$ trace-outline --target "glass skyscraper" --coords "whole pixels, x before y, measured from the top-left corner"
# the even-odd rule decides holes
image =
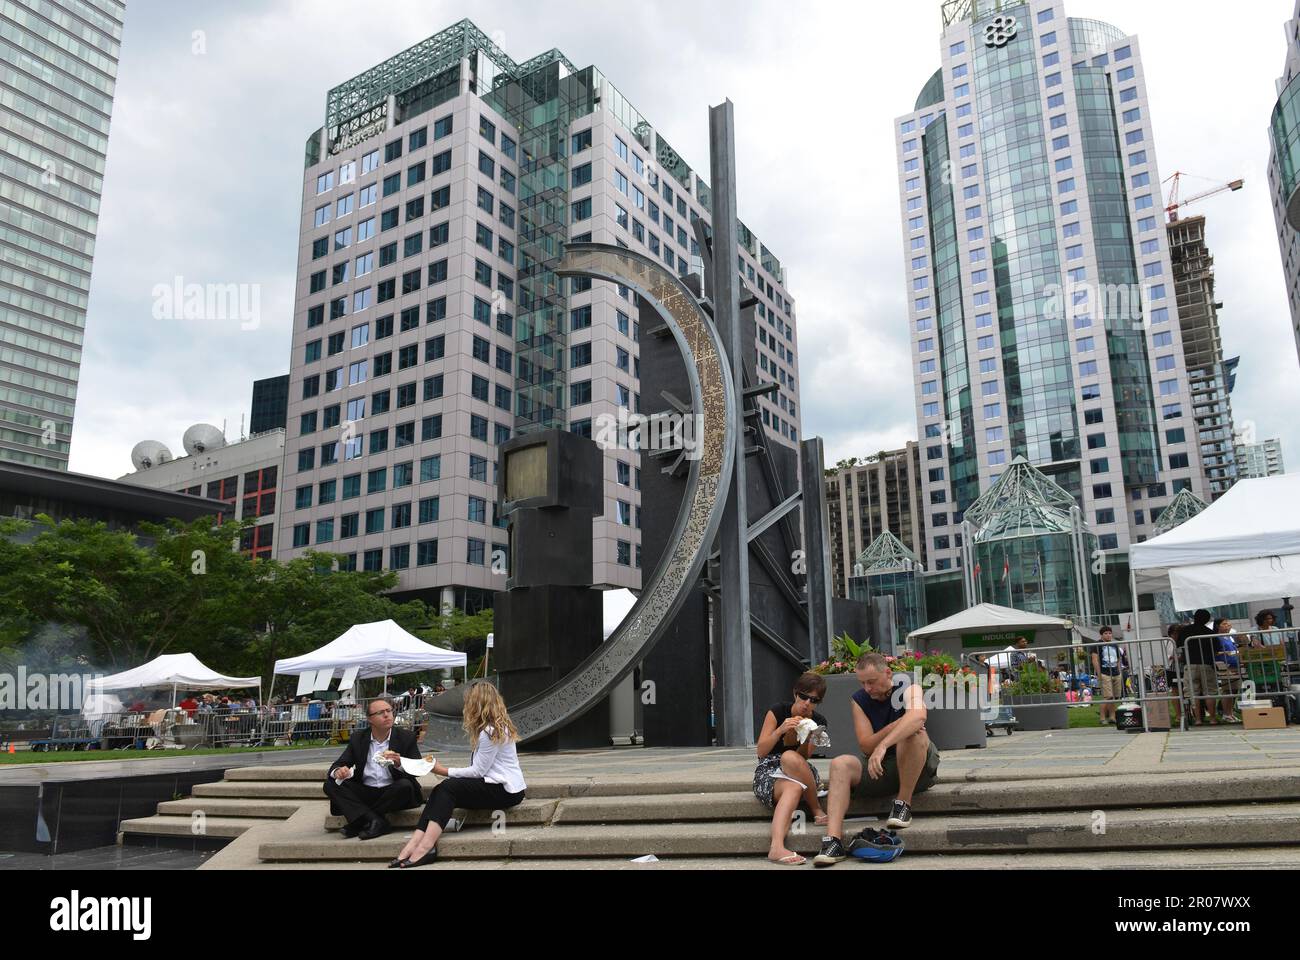
[[[964,512],[1021,457],[1071,496],[1101,551],[1121,551],[1146,537],[1151,520],[1184,487],[1205,495],[1181,336],[1139,42],[1109,24],[1067,17],[1061,0],[954,0],[943,5],[942,65],[921,91],[913,110],[896,121],[896,137],[930,569],[947,571],[961,566]]]
[[[8,0],[0,5],[0,131],[4,154],[0,166],[0,418],[0,459],[57,469],[67,468],[115,83],[126,6],[118,0]]]
[[[1297,0],[1291,20],[1286,23],[1287,54],[1283,75],[1276,81],[1277,99],[1270,121],[1270,155],[1269,178],[1279,242],[1287,285],[1288,299],[1298,355],[1300,351],[1300,109],[1300,0]]]

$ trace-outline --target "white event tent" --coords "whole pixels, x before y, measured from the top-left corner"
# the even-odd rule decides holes
[[[957,656],[975,650],[1002,650],[1022,635],[1031,636],[1044,645],[1063,645],[1073,642],[1074,623],[1067,619],[1029,612],[989,603],[982,603],[912,632],[907,637],[908,642],[917,648],[931,646]],[[1009,660],[1002,654],[989,659],[992,666],[1009,666]]]
[[[1169,532],[1130,548],[1133,595],[1161,592],[1171,592],[1177,610],[1190,610],[1226,604],[1300,596],[1300,474],[1238,481],[1222,498]]]
[[[143,665],[115,674],[93,680],[88,684],[88,699],[114,691],[171,687],[174,708],[178,690],[223,689],[254,687],[261,689],[261,677],[232,677],[219,674],[207,667],[192,653],[162,655]]]
[[[276,661],[273,674],[281,675],[314,676],[315,689],[324,689],[336,670],[342,669],[345,675],[339,689],[349,689],[356,678],[364,679],[467,666],[467,654],[442,649],[417,638],[391,620],[354,625],[339,637],[315,651],[296,657]]]

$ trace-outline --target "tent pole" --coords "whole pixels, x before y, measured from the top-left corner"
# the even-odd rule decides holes
[[[174,681],[173,686],[172,709],[175,709],[177,700],[176,701],[177,686]]]
[[[1145,702],[1146,694],[1146,686],[1144,673],[1142,667],[1146,658],[1142,655],[1141,638],[1141,628],[1135,570],[1132,568],[1131,551],[1129,561],[1131,604],[1133,623],[1133,633],[1131,646],[1134,661],[1138,664],[1137,677],[1140,702]],[[1150,732],[1150,718],[1148,709],[1142,709],[1144,732]]]

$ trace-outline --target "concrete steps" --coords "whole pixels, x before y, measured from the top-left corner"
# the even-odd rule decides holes
[[[526,800],[506,812],[504,821],[507,826],[539,826],[550,822],[554,815],[557,801],[551,800]],[[394,828],[405,828],[408,834],[418,823],[422,811],[419,807],[390,814],[387,818]],[[457,817],[466,826],[491,826],[494,821],[493,811],[458,811]],[[344,818],[339,816],[326,816],[324,826],[327,831],[340,831],[344,824]]]
[[[126,840],[148,837],[227,839],[235,839],[251,828],[259,825],[281,823],[280,819],[245,817],[205,817],[200,821],[189,815],[156,815],[152,817],[122,821],[119,829]]]
[[[255,798],[192,797],[185,799],[161,802],[157,809],[159,814],[191,816],[199,811],[207,817],[275,819],[288,819],[300,808],[296,801]]]
[[[919,818],[905,833],[908,853],[1002,853],[1006,854],[1143,849],[1300,845],[1300,803],[1282,804],[1239,804],[1223,807],[1109,810],[1102,821],[1084,810],[1026,814],[962,814]],[[690,823],[564,824],[496,830],[470,828],[444,837],[438,845],[444,859],[558,858],[632,858],[650,854],[660,857],[762,856],[768,850],[769,826],[761,821],[709,822]],[[297,838],[259,844],[258,855],[263,862],[350,860],[354,861],[389,860],[399,852],[405,837],[400,833],[367,842],[332,839],[322,832],[317,839]],[[789,847],[806,855],[818,852],[821,831],[810,825],[802,835],[790,835]],[[874,819],[846,824],[849,833],[876,824]]]
[[[916,852],[910,846],[903,857],[886,867],[870,867],[850,860],[841,865],[840,873],[857,870],[1068,870],[1300,870],[1300,848],[1275,846],[1269,847],[1196,850],[1138,850],[1028,853],[940,854]],[[763,856],[736,857],[668,857],[653,863],[635,863],[627,858],[526,858],[483,860],[440,859],[436,870],[557,870],[646,871],[669,870],[760,870],[789,871],[791,867],[769,863]],[[387,860],[287,862],[263,865],[277,870],[385,870]],[[815,870],[810,864],[801,869]]]
[[[1063,858],[1079,865],[1236,866],[1246,863],[1300,865],[1300,765],[1205,771],[1129,768],[1125,770],[943,771],[935,787],[915,799],[916,822],[905,833],[908,865],[1004,868],[1055,864]],[[501,818],[486,810],[463,814],[464,830],[443,837],[438,846],[447,865],[518,868],[563,863],[579,868],[625,867],[632,858],[652,854],[676,865],[760,866],[768,846],[770,815],[751,795],[751,774],[739,768],[708,778],[691,773],[664,778],[641,775],[595,778],[530,777],[528,799]],[[419,818],[418,808],[392,815],[393,834],[367,842],[340,836],[341,818],[328,816],[322,785],[327,765],[236,767],[219,783],[195,785],[193,797],[160,804],[158,816],[122,823],[126,837],[194,837],[194,813],[204,813],[203,837],[233,839],[259,827],[243,841],[247,865],[383,865],[398,852]],[[874,824],[888,800],[854,802],[845,830],[849,835]],[[790,848],[810,856],[818,851],[823,829],[807,822],[788,841]],[[428,776],[422,782],[426,795],[438,780]]]

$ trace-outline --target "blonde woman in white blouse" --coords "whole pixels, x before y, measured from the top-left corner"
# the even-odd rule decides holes
[[[432,791],[417,828],[399,855],[388,866],[399,868],[417,867],[433,862],[437,856],[436,844],[455,809],[505,810],[515,806],[524,799],[526,786],[518,760],[516,746],[518,734],[499,692],[489,681],[478,681],[467,689],[463,711],[465,732],[474,748],[470,767],[449,769],[436,762],[432,772],[445,778]]]

